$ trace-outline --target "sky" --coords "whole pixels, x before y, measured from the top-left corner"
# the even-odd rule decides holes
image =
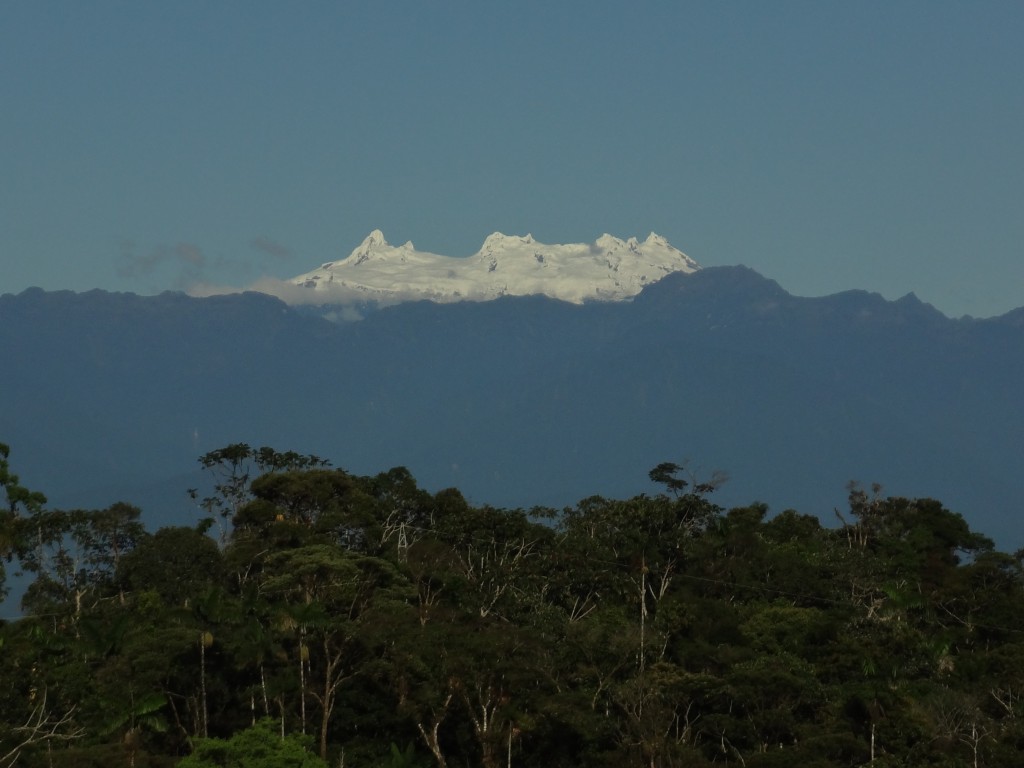
[[[347,255],[373,229],[432,253],[469,257],[491,232],[528,234],[545,243],[591,242],[605,232],[623,238],[656,232],[704,266],[745,264],[797,295],[814,296],[861,288],[894,299],[911,292],[951,316],[993,317],[1024,304],[1024,2],[680,2],[551,2],[312,2],[16,2],[0,2],[0,294],[28,288],[157,292],[208,286],[248,287],[263,278],[285,279]]]

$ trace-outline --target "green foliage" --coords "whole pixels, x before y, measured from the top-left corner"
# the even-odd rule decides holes
[[[250,728],[238,732],[227,739],[200,739],[195,742],[193,754],[178,762],[178,768],[326,768],[326,763],[309,751],[309,740],[296,735],[280,736],[273,721],[263,719]]]
[[[47,501],[46,497],[40,492],[30,490],[21,484],[19,476],[11,471],[9,461],[10,449],[7,444],[0,442],[0,488],[4,494],[0,501],[5,502],[0,512],[0,602],[7,596],[5,560],[9,562],[14,553],[20,554],[26,551],[24,540],[25,533],[24,518],[40,514]]]
[[[624,499],[588,498],[558,514],[473,505],[454,488],[430,495],[401,466],[366,478],[329,468],[318,458],[235,444],[200,459],[216,483],[202,503],[222,527],[219,544],[202,528],[168,527],[146,534],[136,508],[122,502],[101,510],[50,510],[9,471],[7,446],[0,446],[0,479],[6,492],[4,553],[33,577],[25,603],[36,615],[0,625],[0,755],[16,750],[22,765],[322,766],[502,766],[697,766],[1011,765],[1024,746],[1024,555],[1002,553],[937,500],[894,498],[853,487],[841,527],[827,530],[818,519],[789,509],[775,516],[762,503],[723,511],[709,499],[715,483],[699,483],[677,464],[662,463],[649,474],[666,492]]]
[[[224,575],[223,558],[214,541],[201,532],[185,527],[167,527],[139,540],[136,548],[122,558],[117,574],[120,582],[129,590],[155,590],[168,605],[183,605],[187,599],[222,582]]]
[[[167,731],[169,727],[164,712],[167,706],[166,696],[155,692],[137,699],[129,689],[127,696],[119,703],[120,707],[116,710],[111,719],[101,731],[102,735],[127,731],[126,738],[130,738],[140,731],[151,731],[161,733]]]
[[[414,768],[418,765],[415,747],[413,743],[409,742],[404,749],[400,749],[393,741],[389,749],[389,759],[382,764],[381,768]]]
[[[8,445],[0,442],[0,486],[3,490],[6,497],[6,509],[12,516],[21,513],[30,514],[42,508],[47,502],[46,496],[40,492],[31,490],[21,485],[19,476],[11,472],[9,463],[10,449]]]

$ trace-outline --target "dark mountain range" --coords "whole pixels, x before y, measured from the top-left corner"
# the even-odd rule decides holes
[[[1024,309],[991,319],[950,319],[911,295],[894,302],[858,290],[821,298],[797,298],[745,267],[669,275],[627,303],[571,305],[537,296],[455,304],[407,303],[374,312],[359,322],[336,324],[257,293],[201,299],[170,293],[146,298],[128,294],[29,291],[0,297],[0,342],[4,371],[0,386],[0,440],[12,445],[12,466],[26,484],[48,493],[54,506],[105,505],[120,499],[142,505],[151,523],[192,522],[200,516],[184,491],[199,482],[197,456],[235,441],[317,454],[352,472],[369,473],[404,464],[430,490],[456,485],[476,502],[506,506],[565,505],[591,492],[622,497],[650,489],[646,472],[660,461],[685,461],[700,478],[722,469],[730,478],[715,498],[726,505],[765,501],[775,512],[789,507],[833,521],[851,480],[882,483],[886,494],[936,497],[1006,549],[1024,545],[1018,512],[1024,491]]]

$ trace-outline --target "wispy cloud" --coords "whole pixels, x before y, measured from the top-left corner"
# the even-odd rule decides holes
[[[264,235],[260,235],[249,240],[249,245],[255,250],[269,255],[281,261],[290,261],[293,257],[291,250],[286,246]]]
[[[209,261],[200,247],[192,243],[180,242],[170,246],[160,245],[140,253],[134,241],[123,241],[120,246],[120,258],[116,269],[119,276],[134,279],[147,277],[162,269],[169,269],[177,273],[179,286],[200,279]]]
[[[115,266],[116,272],[122,278],[156,284],[148,287],[154,289],[172,287],[178,290],[201,290],[207,293],[227,293],[245,290],[264,290],[260,288],[214,286],[215,275],[235,274],[235,286],[252,282],[259,274],[269,272],[271,263],[282,263],[292,261],[295,256],[289,247],[265,235],[258,235],[250,239],[247,244],[255,253],[236,252],[230,255],[221,254],[211,257],[198,244],[182,241],[171,245],[165,244],[141,247],[135,241],[125,240],[119,245],[119,256]],[[260,278],[259,283],[276,284],[276,280]],[[280,293],[288,291],[283,287],[279,290],[264,292]]]

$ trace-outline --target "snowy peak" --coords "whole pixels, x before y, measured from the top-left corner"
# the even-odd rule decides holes
[[[663,237],[652,233],[641,243],[634,236],[625,241],[606,233],[591,244],[543,244],[530,235],[518,236],[495,232],[488,236],[477,253],[467,259],[417,251],[410,240],[398,248],[389,244],[380,230],[374,230],[345,260],[324,263],[320,268],[289,281],[313,292],[304,298],[313,303],[344,303],[354,300],[390,303],[426,299],[434,301],[487,300],[506,295],[543,295],[574,303],[628,300],[646,286],[673,272],[693,272],[700,269],[696,262],[674,247]]]
[[[521,237],[517,236],[508,236],[498,232],[494,232],[486,238],[479,252],[477,253],[490,253],[496,250],[506,250],[513,249],[519,246],[527,246],[535,243],[531,233]]]
[[[369,259],[376,252],[385,249],[392,248],[386,240],[381,230],[375,228],[352,253],[349,258],[357,265],[362,263]]]
[[[608,251],[612,251],[627,245],[627,243],[635,243],[636,241],[634,237],[625,242],[609,234],[605,233],[594,242],[598,247]]]

